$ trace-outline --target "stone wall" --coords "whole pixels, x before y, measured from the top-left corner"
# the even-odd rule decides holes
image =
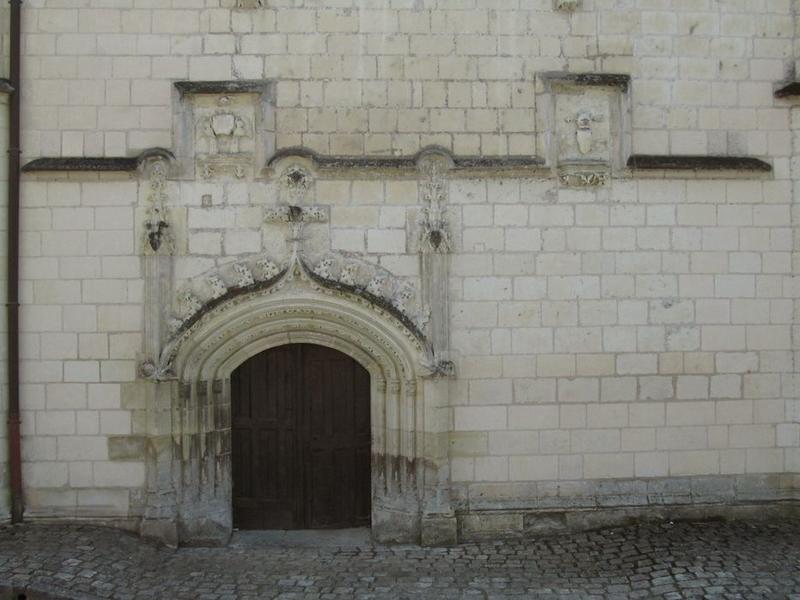
[[[795,358],[797,208],[793,105],[773,98],[773,87],[792,73],[795,22],[789,1],[466,1],[303,2],[247,8],[207,7],[209,1],[153,3],[41,0],[25,4],[26,106],[23,139],[25,156],[133,156],[145,148],[164,147],[175,153],[162,187],[155,188],[146,161],[130,172],[40,172],[24,176],[22,224],[23,421],[27,515],[110,519],[134,526],[146,507],[147,441],[156,427],[148,407],[152,386],[138,371],[184,322],[217,297],[212,276],[230,289],[264,257],[284,266],[293,254],[287,226],[272,209],[289,204],[321,207],[322,217],[306,225],[305,251],[317,269],[325,256],[344,257],[397,283],[383,300],[396,306],[407,288],[417,309],[409,318],[433,340],[435,358],[455,363],[443,409],[449,428],[449,467],[440,486],[450,489],[462,532],[521,529],[522,513],[545,509],[754,502],[795,499],[800,465],[800,425]],[[625,167],[629,154],[757,155],[772,171],[645,171]],[[430,233],[432,198],[441,203],[444,259],[432,264],[421,240]],[[163,254],[167,302],[153,306],[147,258]],[[166,218],[169,250],[148,248],[154,205]],[[433,144],[444,166],[432,176],[414,153]],[[291,194],[291,169],[300,169],[310,185],[298,197]],[[631,75],[588,82],[567,75],[578,72]],[[245,80],[222,90],[183,82]],[[268,163],[275,150],[301,146],[318,154],[295,151]],[[446,304],[427,321],[423,306],[438,299]],[[358,157],[408,157],[407,161],[359,162]]]

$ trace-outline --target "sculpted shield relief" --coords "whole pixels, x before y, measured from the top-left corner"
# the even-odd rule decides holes
[[[212,179],[220,177],[230,177],[242,179],[252,174],[255,149],[254,125],[256,116],[252,99],[249,94],[200,94],[194,98],[194,123],[195,149],[198,172],[202,179]]]

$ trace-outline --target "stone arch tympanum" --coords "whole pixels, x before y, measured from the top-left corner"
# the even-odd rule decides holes
[[[286,273],[279,285],[242,291],[204,311],[165,348],[162,360],[172,376],[152,384],[151,408],[149,412],[148,487],[142,526],[143,534],[182,544],[207,544],[225,542],[232,529],[231,486],[230,376],[237,366],[262,351],[285,344],[308,343],[329,347],[351,356],[369,372],[371,381],[372,467],[372,537],[381,541],[440,543],[455,539],[455,522],[449,504],[447,381],[430,372],[426,340],[385,307],[347,290],[325,287],[298,266],[294,273]]]

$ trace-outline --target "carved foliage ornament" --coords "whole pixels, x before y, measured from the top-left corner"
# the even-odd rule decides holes
[[[294,164],[287,167],[281,174],[279,181],[279,189],[281,196],[287,203],[297,205],[303,203],[313,187],[314,180],[310,172],[301,165]]]
[[[606,184],[608,180],[608,172],[570,172],[562,173],[558,176],[562,185],[580,187],[593,187],[602,186]]]
[[[419,216],[420,236],[420,245],[423,252],[442,253],[448,252],[452,247],[446,212],[446,206],[448,198],[448,185],[446,176],[447,166],[447,159],[442,156],[431,156],[423,159],[420,166],[423,177],[420,187],[423,206]]]
[[[279,271],[279,275],[263,282],[263,288],[241,288],[242,293],[236,293],[236,288],[229,289],[225,304],[213,304],[214,310],[227,312],[256,297],[267,296],[286,290],[293,297],[292,289],[302,286],[301,296],[305,296],[309,290],[325,296],[336,296],[387,317],[392,316],[395,328],[423,355],[419,362],[431,375],[446,374],[447,366],[436,361],[415,319],[410,318],[416,311],[416,289],[410,282],[397,278],[381,267],[349,256],[332,254],[321,257],[313,267],[294,255],[287,267]],[[216,277],[221,280],[232,279],[239,270],[233,265],[228,265],[217,272],[195,279],[180,295],[181,303],[198,311],[193,317],[172,318],[173,336],[162,351],[158,366],[151,362],[141,365],[140,370],[143,376],[160,379],[174,378],[173,362],[182,344],[204,321],[198,317],[205,314],[204,307],[213,300],[213,286],[209,285]],[[238,321],[242,330],[257,336],[268,324],[271,314],[255,310],[246,319]],[[278,266],[263,256],[255,262],[266,265],[268,269],[252,271],[259,281],[264,274],[273,272]],[[204,343],[213,345],[224,342],[230,332],[220,331]],[[365,326],[364,319],[352,319],[352,325],[361,328]],[[313,309],[296,307],[290,311],[304,314]],[[343,285],[343,281],[355,280],[355,286]],[[425,320],[424,311],[419,311],[416,318]],[[373,297],[372,291],[382,293],[380,297]],[[320,274],[330,274],[332,279],[323,278]],[[205,303],[199,302],[201,297],[206,298]],[[364,347],[372,355],[371,348]]]
[[[290,263],[283,268],[267,257],[257,258],[251,261],[230,264],[203,277],[193,279],[178,293],[177,312],[168,322],[172,335],[176,333],[208,304],[239,290],[250,289],[258,283],[281,287],[283,282],[299,278],[309,280],[309,272],[319,282],[340,289],[348,289],[385,307],[391,307],[419,331],[423,331],[429,318],[427,312],[420,305],[416,287],[409,281],[398,278],[388,271],[378,266],[354,257],[331,253],[321,257],[307,266],[306,261],[293,254]]]
[[[151,162],[149,169],[149,186],[146,211],[147,215],[144,226],[146,238],[144,246],[154,253],[164,253],[169,254],[174,251],[174,240],[168,231],[169,227],[166,190],[168,165],[166,160],[161,157]]]

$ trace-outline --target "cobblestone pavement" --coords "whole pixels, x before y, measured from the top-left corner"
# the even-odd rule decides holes
[[[381,598],[403,599],[600,598],[739,598],[800,599],[800,521],[774,525],[712,522],[648,525],[522,540],[468,544],[442,549],[376,546],[283,548],[240,538],[226,548],[171,550],[150,545],[129,534],[95,527],[27,525],[0,528],[0,588],[27,589],[27,599],[53,598],[184,599],[215,600],[265,598],[298,599]],[[20,598],[18,593],[1,597]]]

